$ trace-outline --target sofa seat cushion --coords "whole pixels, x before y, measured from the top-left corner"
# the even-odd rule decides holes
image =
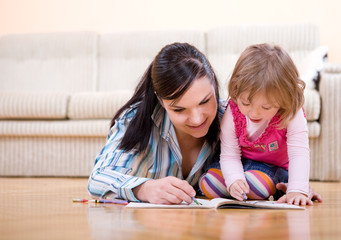
[[[72,95],[70,101],[68,111],[68,118],[75,120],[86,119],[111,119],[119,108],[125,104],[130,98],[133,94],[133,90],[118,90],[120,91],[104,92],[91,92],[77,93]]]
[[[10,121],[6,120],[0,120],[0,136],[4,136],[33,137],[31,136],[39,137],[43,136],[60,137],[74,136],[75,137],[104,137],[108,135],[109,129],[110,120],[109,119],[105,120],[59,120],[55,121],[49,120],[42,121],[40,120],[36,121],[32,120],[26,121],[15,120]]]
[[[35,92],[25,91],[21,92],[15,91],[0,91],[0,119],[62,119],[66,119],[67,115],[67,108],[70,95],[69,93],[61,92]]]

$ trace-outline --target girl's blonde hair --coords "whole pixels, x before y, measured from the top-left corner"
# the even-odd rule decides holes
[[[245,49],[239,58],[233,71],[228,87],[229,96],[235,103],[242,93],[249,92],[248,101],[251,101],[254,96],[259,93],[265,94],[268,101],[274,103],[274,105],[280,108],[278,112],[281,122],[278,128],[285,128],[290,120],[294,117],[297,112],[304,105],[304,97],[303,92],[305,88],[305,83],[299,79],[298,71],[294,63],[287,52],[282,48],[280,46],[266,43],[262,44],[251,45]]]

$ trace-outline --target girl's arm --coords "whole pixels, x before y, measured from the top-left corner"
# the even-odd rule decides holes
[[[308,195],[309,191],[309,181],[310,161],[310,157],[308,133],[307,122],[302,109],[300,109],[293,119],[289,123],[287,129],[287,142],[289,163],[289,167],[288,172],[289,176],[287,193],[294,192],[299,192]]]
[[[233,118],[229,105],[225,112],[221,122],[221,133],[220,137],[221,141],[221,149],[220,162],[221,168],[225,181],[228,191],[229,191],[231,184],[238,180],[243,180],[246,182],[243,168],[241,160],[241,152],[237,137],[235,131],[234,123]]]

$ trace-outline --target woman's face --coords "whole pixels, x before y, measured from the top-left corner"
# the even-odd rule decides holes
[[[162,99],[162,103],[168,114],[175,128],[178,137],[182,136],[189,135],[195,138],[199,138],[204,137],[207,133],[211,124],[215,118],[217,110],[217,104],[215,92],[214,88],[210,81],[208,77],[203,77],[195,80],[189,88],[182,96],[177,99],[173,100],[166,100]]]

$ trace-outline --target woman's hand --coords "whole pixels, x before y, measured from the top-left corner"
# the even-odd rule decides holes
[[[243,201],[243,193],[245,192],[246,194],[249,193],[249,187],[246,181],[239,179],[232,183],[229,189],[229,191],[230,195],[238,200]]]
[[[277,200],[278,203],[285,203],[297,205],[313,205],[313,203],[308,196],[305,195],[301,193],[297,192],[291,192],[287,194],[282,196],[282,197]]]
[[[178,204],[184,201],[189,204],[193,202],[192,197],[194,197],[196,193],[192,186],[186,181],[172,176],[154,180],[152,179],[147,181],[132,190],[135,196],[135,197],[142,201],[157,204]]]

